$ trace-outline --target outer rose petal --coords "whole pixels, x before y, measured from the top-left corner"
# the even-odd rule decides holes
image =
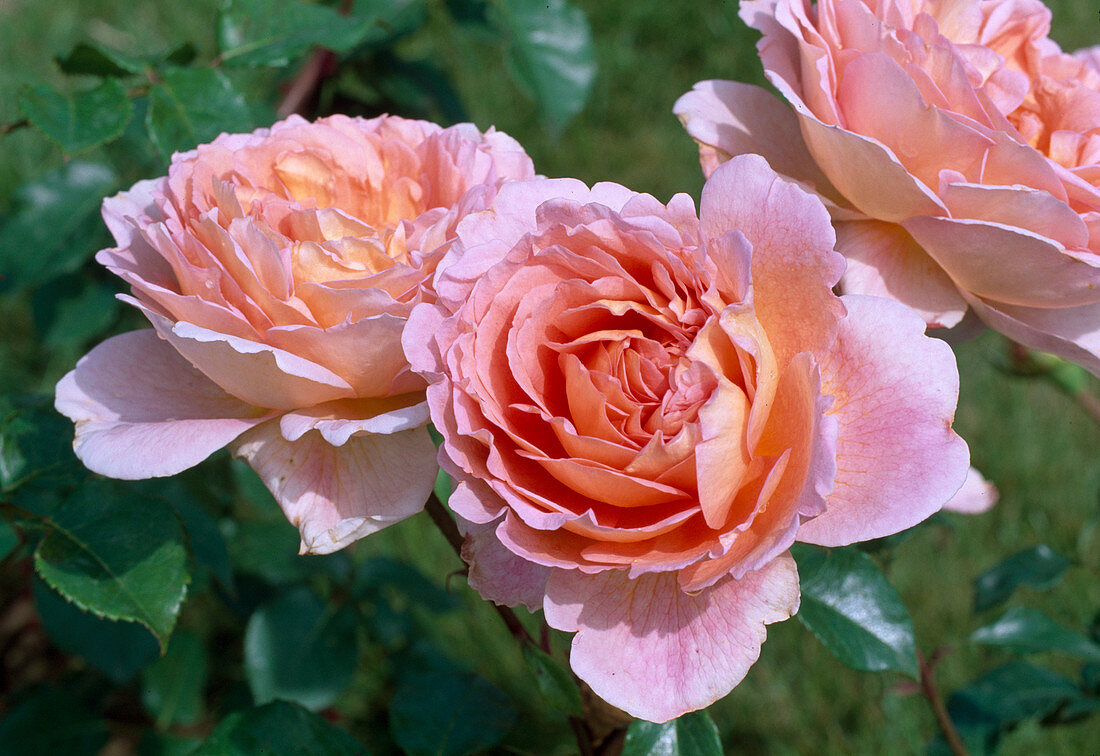
[[[842,321],[834,350],[822,360],[822,391],[835,397],[831,412],[839,422],[836,483],[823,514],[801,525],[797,540],[827,546],[838,546],[889,535],[918,523],[940,509],[963,484],[970,460],[966,443],[951,430],[958,389],[958,373],[948,344],[923,336],[924,324],[916,313],[895,301],[856,295],[843,296],[849,315]]]
[[[365,434],[352,437],[340,447],[334,447],[317,432],[308,432],[295,441],[288,441],[280,434],[279,422],[269,422],[245,434],[233,446],[234,454],[245,459],[257,472],[279,503],[287,517],[301,531],[301,553],[330,553],[383,528],[415,514],[423,508],[434,483],[437,471],[435,447],[425,427],[386,435]]]
[[[962,486],[943,508],[947,510],[967,514],[980,514],[992,508],[996,503],[999,497],[996,487],[990,482],[986,480],[976,468],[971,467]]]
[[[601,698],[634,716],[659,723],[707,706],[738,685],[757,658],[766,635],[765,625],[787,619],[796,612],[799,604],[798,575],[793,559],[785,554],[737,581],[729,577],[694,595],[685,593],[678,587],[675,573],[648,573],[631,581],[622,570],[586,575],[577,570],[553,570],[548,584],[544,609],[547,623],[560,630],[576,631],[570,655],[570,666]]]
[[[808,182],[812,188],[835,199],[839,197],[808,151],[803,141],[797,117],[786,104],[762,88],[733,81],[711,80],[695,83],[693,91],[681,96],[673,106],[673,112],[678,116],[688,132],[700,145],[700,152],[705,176],[709,177],[718,165],[735,155],[756,153],[763,156],[775,170],[795,180]]]
[[[151,328],[114,336],[93,349],[57,384],[55,407],[77,424],[74,449],[86,466],[95,472],[115,478],[136,479],[173,475],[194,466],[247,430],[272,417],[272,413],[246,403],[222,390],[183,358]]]
[[[880,296],[904,302],[921,314],[930,325],[951,328],[959,324],[967,312],[967,303],[950,278],[900,225],[871,220],[836,223],[837,251],[846,257],[848,265],[840,283],[844,293]]]
[[[462,558],[469,566],[468,583],[484,598],[498,604],[510,606],[525,605],[531,612],[541,608],[546,591],[546,585],[551,569],[522,558],[505,547],[495,533],[499,523],[477,524],[458,516],[458,527],[466,538],[462,548]]]

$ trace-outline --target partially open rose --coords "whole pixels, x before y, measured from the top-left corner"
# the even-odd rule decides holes
[[[673,108],[700,145],[704,171],[742,151],[763,154],[777,170],[815,188],[832,205],[839,250],[850,260],[842,284],[844,291],[894,297],[919,310],[930,325],[954,327],[971,308],[985,323],[1028,346],[1053,352],[1100,374],[1100,56],[1095,48],[1067,56],[1048,38],[1050,11],[1037,0],[889,0],[879,3],[850,0],[759,0],[741,2],[741,17],[765,35],[758,45],[766,74],[794,110],[757,87],[725,81],[702,81]]]
[[[916,524],[937,510],[958,490],[967,474],[968,448],[950,428],[959,386],[953,357],[946,343],[925,337],[921,317],[893,300],[833,294],[843,267],[826,210],[816,198],[774,173],[759,156],[739,156],[716,170],[705,186],[699,218],[690,197],[678,195],[667,205],[614,184],[585,185],[570,179],[505,184],[488,211],[466,217],[457,227],[458,240],[436,275],[437,303],[417,305],[402,339],[413,368],[429,379],[428,400],[433,422],[445,438],[439,461],[458,483],[449,501],[465,533],[471,582],[487,599],[542,608],[551,627],[576,632],[570,658],[573,668],[602,698],[636,716],[660,722],[706,706],[735,687],[758,656],[767,624],[789,617],[799,605],[798,574],[787,550],[795,540],[835,546],[883,536]]]
[[[481,133],[469,123],[449,128],[393,117],[366,120],[335,116],[310,124],[297,116],[251,134],[227,135],[173,159],[168,177],[141,183],[104,203],[104,216],[119,246],[99,252],[96,259],[131,285],[133,296],[120,296],[145,312],[155,329],[120,334],[95,348],[57,385],[57,408],[77,423],[75,450],[90,469],[108,476],[131,479],[176,474],[228,444],[254,467],[301,533],[303,551],[326,553],[420,510],[436,477],[435,450],[425,427],[424,382],[410,371],[400,346],[401,333],[413,305],[434,299],[429,282],[459,219],[471,209],[482,209],[503,181],[533,177],[531,162],[516,142],[500,132]]]

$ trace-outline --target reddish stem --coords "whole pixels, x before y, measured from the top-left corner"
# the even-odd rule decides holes
[[[929,703],[941,731],[952,753],[956,756],[968,756],[968,752],[947,711],[934,680],[934,667],[937,656],[935,652],[931,660],[927,660],[918,652],[917,656],[919,665],[921,692]]]

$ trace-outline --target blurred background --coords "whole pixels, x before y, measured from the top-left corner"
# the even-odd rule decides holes
[[[175,581],[190,584],[165,658],[144,626],[100,620],[72,606],[38,576],[33,557],[53,532],[30,521],[86,482],[67,450],[72,428],[51,410],[52,386],[95,342],[146,323],[111,297],[121,286],[89,258],[110,241],[97,216],[100,197],[165,172],[170,149],[191,147],[226,112],[193,116],[187,133],[150,115],[139,72],[162,66],[216,67],[242,97],[229,103],[239,131],[267,125],[289,104],[306,115],[394,113],[448,123],[464,120],[506,131],[522,143],[543,175],[614,181],[665,200],[680,191],[698,198],[702,183],[695,147],[670,111],[674,101],[700,79],[721,78],[764,84],[754,40],[730,1],[574,0],[556,33],[567,58],[594,63],[555,82],[531,70],[529,3],[430,0],[387,3],[385,32],[337,54],[289,50],[284,64],[232,65],[231,38],[265,2],[228,3],[238,14],[219,19],[220,1],[163,2],[0,0],[0,250],[0,423],[0,515],[0,682],[0,753],[189,753],[228,715],[288,695],[380,753],[415,750],[400,733],[402,712],[427,675],[446,672],[457,696],[485,684],[485,702],[500,701],[493,748],[502,753],[570,753],[576,748],[564,717],[543,705],[520,652],[497,617],[454,573],[462,566],[425,516],[415,517],[331,557],[298,557],[296,535],[250,470],[221,454],[176,479],[97,489],[141,513],[174,512],[182,522],[186,555]],[[1017,656],[969,638],[1011,607],[1030,607],[1083,637],[1100,635],[1100,432],[1098,381],[1068,366],[1015,350],[995,333],[955,346],[963,383],[955,427],[970,445],[974,463],[1000,490],[1000,504],[977,517],[939,515],[902,538],[868,548],[911,612],[921,652],[938,658],[937,679],[945,698]],[[797,619],[771,627],[760,659],[740,686],[711,708],[726,752],[740,754],[923,753],[938,732],[933,715],[911,681],[896,672],[860,673],[841,665]],[[127,84],[135,115],[102,144],[68,150],[24,122],[19,93],[45,85],[65,94],[87,91],[112,64]],[[1100,717],[1055,717],[1057,707],[1025,707],[999,730],[998,754],[1096,753]],[[1043,544],[1067,560],[1063,567],[990,608],[975,610],[975,578],[1019,552]],[[1096,3],[1055,1],[1053,36],[1066,50],[1100,42]],[[1026,661],[1075,681],[1098,671],[1066,655],[1040,651]],[[311,616],[324,637],[314,644],[280,646],[281,629]],[[24,486],[11,469],[48,455],[49,473]],[[312,65],[320,72],[302,88],[303,70]]]

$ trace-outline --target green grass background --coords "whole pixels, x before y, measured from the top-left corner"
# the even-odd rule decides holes
[[[1037,607],[1067,626],[1084,629],[1100,607],[1100,426],[1048,382],[1004,375],[1005,343],[989,333],[956,349],[963,386],[955,426],[970,444],[974,462],[1001,490],[1001,502],[992,512],[976,517],[952,517],[924,527],[894,550],[884,566],[914,615],[920,648],[954,647],[939,667],[940,685],[947,693],[1008,658],[1004,653],[987,651],[965,643],[970,631],[1000,615],[998,608],[975,618],[972,610],[972,578],[1010,554],[1043,541],[1075,561],[1062,584],[1050,593],[1021,592],[1012,601]],[[499,60],[472,38],[442,40],[425,34],[406,41],[407,52],[436,57],[452,72],[473,120],[483,128],[493,124],[522,141],[544,175],[615,181],[665,200],[678,191],[697,196],[702,184],[696,150],[671,113],[672,102],[698,80],[716,77],[763,83],[754,48],[755,34],[738,21],[734,1],[676,2],[665,0],[582,0],[593,28],[600,69],[589,105],[557,138],[539,124],[532,104],[500,74]],[[936,729],[932,715],[921,697],[907,694],[898,675],[859,674],[841,666],[796,620],[772,627],[760,659],[740,686],[712,708],[728,752],[750,754],[919,754]],[[16,93],[20,85],[64,81],[53,60],[81,40],[92,39],[124,51],[160,50],[190,39],[206,59],[213,55],[216,1],[166,2],[0,0],[0,124],[18,119]],[[442,619],[436,629],[452,651],[519,698],[534,695],[517,651],[490,609],[462,588],[470,609]],[[35,370],[4,375],[5,389],[46,390],[71,364],[72,356],[52,356],[26,335],[27,313],[17,308],[1,313],[6,349]],[[425,518],[415,518],[369,539],[357,548],[392,553],[417,561],[427,573],[441,577],[459,565]],[[63,156],[31,129],[0,138],[0,214],[18,184],[62,162]],[[1047,731],[1028,724],[1006,737],[1001,754],[1096,753],[1100,729],[1096,719]],[[1093,2],[1066,0],[1055,3],[1054,37],[1067,49],[1100,42],[1100,20]],[[560,722],[536,714],[531,738],[568,739]],[[1046,654],[1034,659],[1071,674],[1075,667]],[[1095,379],[1088,390],[1100,393]]]

